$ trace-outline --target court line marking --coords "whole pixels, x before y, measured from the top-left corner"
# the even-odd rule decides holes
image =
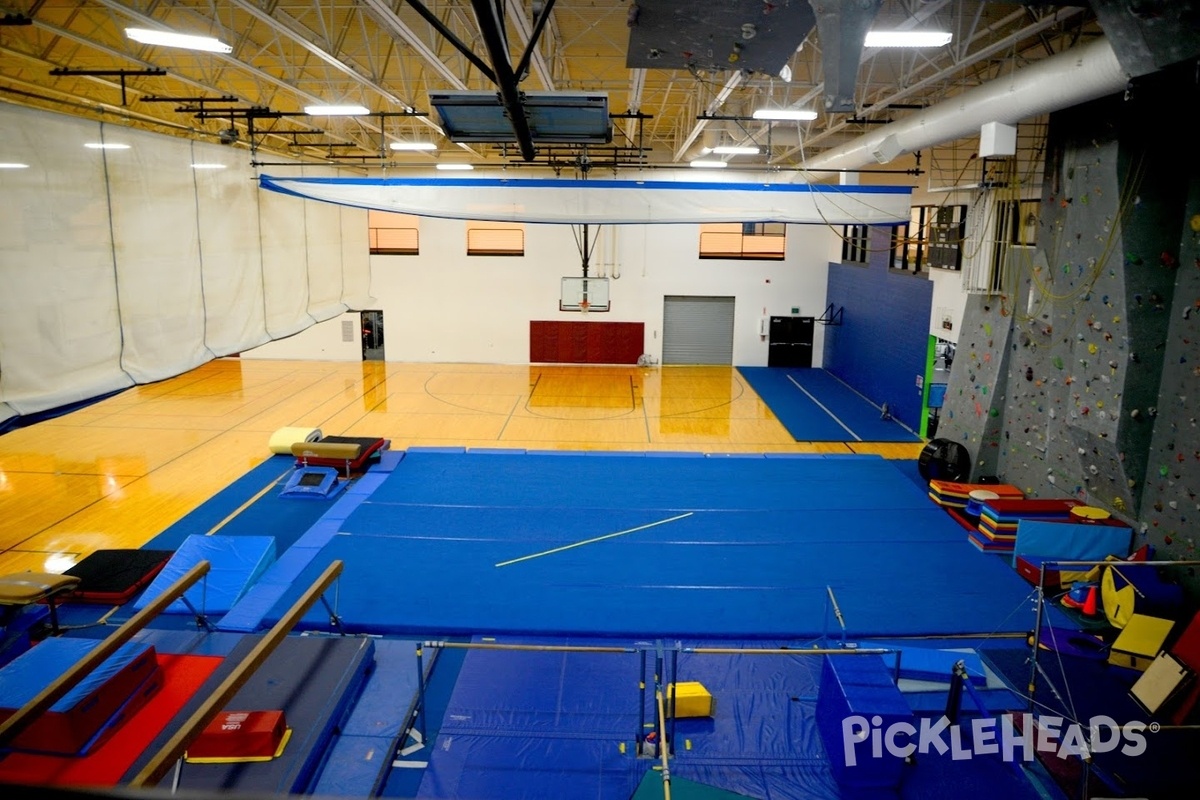
[[[825,371],[828,375],[859,396],[866,402],[874,408],[882,413],[882,406],[876,404],[863,394],[838,376],[827,370]],[[893,417],[889,421],[893,422],[914,436],[920,439],[920,435],[911,428],[899,420]]]
[[[282,478],[292,472],[293,467],[290,467],[274,479],[253,496],[232,512],[203,535],[210,536],[214,534],[252,505],[274,487],[275,487]]]
[[[497,563],[495,567],[501,567],[543,556],[565,551],[577,547],[632,533],[679,520],[692,516],[694,512],[688,512],[679,515],[628,529],[581,541],[544,551]]]
[[[789,374],[785,377],[791,382],[811,400],[817,405],[845,430],[859,442],[864,441],[855,432],[844,423],[829,409],[803,387]]]

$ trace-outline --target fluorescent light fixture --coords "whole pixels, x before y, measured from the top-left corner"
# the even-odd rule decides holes
[[[233,51],[231,46],[211,37],[197,36],[159,30],[136,28],[125,28],[126,36],[140,43],[219,53],[229,53]]]
[[[469,171],[474,169],[473,165],[465,163],[437,163],[436,169],[444,171]]]
[[[867,33],[864,45],[866,47],[936,47],[948,44],[952,38],[952,34],[947,32],[929,31],[871,31]]]
[[[127,144],[113,143],[89,142],[84,144],[85,148],[92,149],[122,150],[129,149],[131,146]]]
[[[28,164],[12,162],[0,162],[0,169],[24,169],[29,167]]]
[[[797,109],[778,109],[765,108],[755,110],[752,115],[754,119],[765,120],[813,120],[817,118],[817,112],[809,110]]]
[[[429,151],[437,149],[437,145],[432,142],[391,142],[390,149],[398,151]]]
[[[755,146],[717,146],[712,149],[712,153],[730,155],[756,155],[760,153],[760,149]]]
[[[727,162],[720,160],[698,159],[689,162],[691,167],[705,169],[720,169],[725,168],[728,166]]]
[[[226,165],[218,163],[192,163],[191,168],[198,170],[214,170],[225,169]]]
[[[366,115],[370,113],[369,109],[360,105],[311,105],[304,108],[305,114],[310,115],[339,116],[345,116]]]

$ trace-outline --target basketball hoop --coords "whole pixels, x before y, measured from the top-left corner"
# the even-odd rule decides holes
[[[586,298],[580,301],[579,306],[580,313],[586,316],[588,312],[590,304]]]

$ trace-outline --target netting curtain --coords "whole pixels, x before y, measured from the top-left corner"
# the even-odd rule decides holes
[[[0,423],[16,415],[46,411],[123,388],[180,374],[213,358],[236,353],[294,333],[368,302],[370,274],[365,211],[260,191],[246,150],[137,131],[119,126],[0,104],[0,163],[28,165],[0,171]],[[337,174],[331,168],[294,167],[295,174],[326,178]],[[100,149],[87,144],[126,145],[123,149]],[[195,168],[195,164],[218,165],[222,168]]]

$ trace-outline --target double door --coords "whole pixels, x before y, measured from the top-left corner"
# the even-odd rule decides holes
[[[815,318],[796,316],[773,316],[770,318],[769,335],[768,367],[792,367],[807,368],[812,367]]]

